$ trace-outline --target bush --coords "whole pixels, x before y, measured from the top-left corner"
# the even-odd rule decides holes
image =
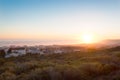
[[[33,62],[26,62],[24,63],[19,64],[21,63],[19,63],[15,65],[15,70],[14,68],[15,71],[14,72],[18,75],[22,74],[20,73],[25,73],[30,71],[31,70],[36,68],[37,66],[38,65]]]
[[[0,50],[0,58],[4,58],[5,56],[5,51],[4,50]]]
[[[5,59],[4,58],[0,58],[0,65],[3,65],[5,63]]]
[[[16,78],[15,74],[11,73],[6,71],[7,72],[2,73],[0,76],[0,80],[15,80]]]

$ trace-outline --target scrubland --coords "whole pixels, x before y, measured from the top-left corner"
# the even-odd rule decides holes
[[[97,51],[91,50],[93,51],[83,52],[78,52],[59,54],[45,54],[41,55],[37,54],[28,54],[23,56],[7,58],[0,58],[0,80],[120,80],[120,51],[110,51],[112,50],[105,51]]]

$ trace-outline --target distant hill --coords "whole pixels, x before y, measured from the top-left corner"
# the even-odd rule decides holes
[[[112,39],[114,40],[111,39],[109,40],[104,40],[98,43],[92,44],[78,44],[77,47],[78,45],[84,47],[89,47],[102,48],[110,48],[120,46],[120,39]]]
[[[118,39],[114,39],[116,40],[105,40],[97,44],[101,47],[113,47],[120,46],[120,40]]]

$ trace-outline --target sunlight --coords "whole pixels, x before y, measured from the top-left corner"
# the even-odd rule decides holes
[[[94,40],[95,36],[91,34],[83,34],[81,38],[82,38],[82,43],[89,44],[96,42]]]

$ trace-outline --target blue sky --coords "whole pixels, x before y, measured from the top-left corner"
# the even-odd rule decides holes
[[[120,1],[118,0],[0,0],[0,39],[31,39],[50,40],[74,40],[78,39],[81,35],[83,33],[91,33],[97,35],[95,36],[99,36],[100,39],[119,39],[120,37],[120,11]]]

